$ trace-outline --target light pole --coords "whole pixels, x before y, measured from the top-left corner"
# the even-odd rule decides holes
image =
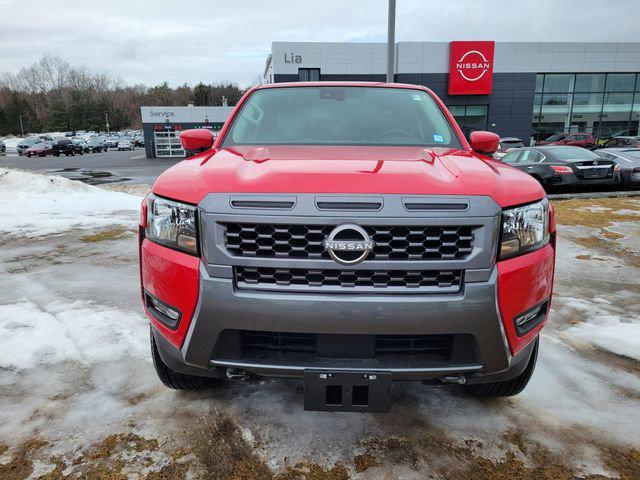
[[[24,131],[22,119],[22,115],[19,115],[19,120],[21,131],[21,136],[24,137]]]
[[[394,69],[395,63],[394,59],[395,53],[395,26],[396,4],[396,0],[389,0],[388,9],[388,29],[387,52],[387,71],[386,80],[389,84],[394,82]]]
[[[106,126],[108,135],[110,135],[109,125],[109,121],[107,112],[105,112],[105,114]]]

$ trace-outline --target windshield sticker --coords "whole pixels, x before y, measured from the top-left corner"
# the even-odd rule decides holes
[[[439,143],[444,143],[444,137],[441,135],[437,134],[433,134],[433,141]]]

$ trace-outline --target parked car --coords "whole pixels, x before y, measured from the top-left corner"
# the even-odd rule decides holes
[[[80,138],[77,137],[72,139],[74,151],[77,154],[83,155],[85,151],[85,149],[86,141]]]
[[[6,151],[6,146],[5,142],[1,139],[0,140],[0,151],[1,153],[5,153]]]
[[[256,86],[243,96],[214,152],[212,132],[203,129],[182,131],[180,138],[185,151],[196,152],[195,161],[184,161],[161,174],[142,206],[139,234],[142,301],[151,324],[151,349],[156,372],[166,387],[195,390],[212,384],[209,380],[255,375],[296,377],[304,384],[304,406],[309,410],[378,411],[389,409],[392,381],[434,380],[464,385],[468,394],[487,397],[515,395],[524,389],[535,367],[540,333],[550,310],[555,254],[555,223],[552,209],[540,184],[516,169],[485,159],[500,147],[497,134],[475,130],[467,141],[440,99],[427,88],[415,85],[335,82],[330,85],[312,83]]]
[[[16,148],[19,156],[25,154],[27,149],[38,143],[42,141],[37,137],[27,137],[18,143]]]
[[[93,137],[86,141],[84,148],[86,153],[92,153],[107,152],[108,149],[105,143],[97,137]]]
[[[105,141],[105,145],[109,148],[116,148],[120,139],[120,137],[116,136],[109,136]]]
[[[595,151],[598,155],[606,159],[616,161],[620,167],[622,183],[625,188],[640,188],[640,148],[607,148]]]
[[[54,140],[52,136],[47,134],[39,134],[38,137],[41,141],[47,141],[51,142]]]
[[[520,148],[525,146],[523,140],[513,137],[504,137],[500,139],[500,148],[493,154],[493,158],[498,159],[502,158],[510,149],[516,148]]]
[[[553,145],[561,145],[581,147],[591,149],[595,147],[596,143],[595,139],[591,134],[585,133],[557,133],[544,140],[536,142],[536,146]]]
[[[609,139],[598,148],[640,148],[640,136],[617,136]]]
[[[61,138],[53,141],[52,144],[53,156],[60,156],[62,153],[66,156],[75,155],[75,148],[72,140],[67,138]]]
[[[604,159],[594,152],[583,148],[570,146],[537,146],[512,150],[503,157],[501,161],[529,174],[540,182],[547,191],[556,191],[564,188],[583,187],[613,187],[621,184],[620,167],[615,161]]]
[[[142,136],[138,136],[134,137],[134,145],[137,147],[144,147],[145,145],[144,137]]]
[[[26,157],[38,156],[43,157],[54,153],[51,142],[47,141],[41,141],[34,144],[30,147],[25,150]]]
[[[117,147],[118,151],[130,150],[134,150],[134,144],[128,139],[122,139],[118,142]]]

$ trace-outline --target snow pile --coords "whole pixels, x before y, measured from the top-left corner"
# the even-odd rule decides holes
[[[23,139],[15,137],[17,138],[7,138],[3,140],[5,144],[7,153],[8,152],[16,152],[17,150],[17,144]]]
[[[25,298],[13,304],[0,305],[0,368],[30,369],[43,364],[50,364],[67,361],[75,361],[84,365],[88,365],[131,357],[145,359],[149,358],[148,335],[148,320],[141,315],[98,305],[91,302],[78,301],[73,303],[57,301],[43,307]]]
[[[77,228],[98,228],[119,225],[135,227],[141,201],[140,197],[123,193],[106,191],[102,189],[58,176],[50,176],[0,168],[0,234],[12,234],[33,237],[54,234]]]
[[[563,331],[561,337],[567,340],[591,345],[618,355],[640,360],[640,317],[639,313],[640,297],[637,293],[626,290],[621,290],[609,296],[609,300],[597,296],[590,299],[556,296],[554,309],[557,314],[563,317],[571,317],[577,320],[581,315],[583,320]],[[577,316],[572,314],[572,310],[579,312]]]
[[[624,319],[615,315],[608,315],[597,317],[589,317],[588,322],[581,323],[566,330],[565,333],[575,339],[590,344],[618,355],[629,357],[640,361],[640,319]]]

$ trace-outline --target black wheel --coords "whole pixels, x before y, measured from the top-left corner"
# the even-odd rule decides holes
[[[485,398],[492,397],[504,397],[517,395],[522,392],[530,380],[533,374],[537,360],[539,341],[537,337],[529,361],[525,369],[521,374],[514,378],[509,380],[498,382],[470,385],[464,386],[468,395]]]
[[[152,333],[150,333],[150,338],[153,364],[160,381],[168,388],[180,390],[202,390],[207,389],[213,386],[215,380],[209,378],[183,374],[175,372],[163,362],[158,351],[156,343]]]

